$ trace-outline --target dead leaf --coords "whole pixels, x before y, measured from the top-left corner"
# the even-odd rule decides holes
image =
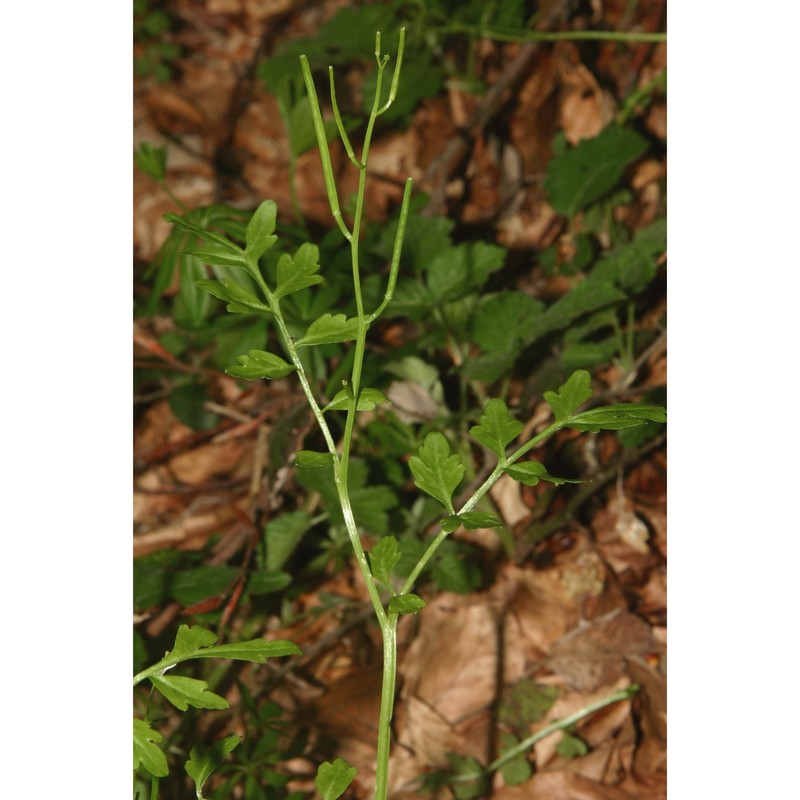
[[[626,611],[616,610],[587,624],[580,625],[552,645],[553,656],[549,662],[550,669],[565,677],[578,689],[591,690],[618,680],[624,673],[625,660],[633,656],[644,656],[657,651],[659,647],[653,638],[649,625],[640,618]]]

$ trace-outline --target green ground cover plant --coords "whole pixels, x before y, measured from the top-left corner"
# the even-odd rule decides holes
[[[587,368],[616,357],[629,365],[636,350],[632,325],[633,299],[653,282],[665,234],[659,220],[626,241],[623,236],[594,264],[588,277],[551,306],[513,291],[485,292],[491,276],[504,267],[505,249],[481,241],[453,243],[448,219],[416,217],[410,178],[405,184],[400,210],[390,226],[369,229],[363,218],[370,146],[378,118],[390,114],[400,94],[406,31],[401,29],[391,79],[379,32],[374,38],[375,70],[367,122],[358,153],[350,140],[354,127],[338,110],[332,65],[328,73],[333,125],[323,119],[309,57],[299,56],[305,99],[290,85],[282,111],[295,135],[291,151],[297,155],[313,140],[320,150],[326,193],[336,228],[319,246],[303,240],[302,230],[279,235],[276,203],[265,199],[250,217],[220,204],[166,217],[176,227],[158,259],[149,310],[155,308],[176,267],[181,269],[181,289],[172,310],[185,331],[169,343],[175,348],[214,342],[212,363],[243,382],[292,376],[299,383],[318,428],[320,450],[301,449],[294,458],[299,484],[323,497],[330,540],[320,551],[321,563],[346,562],[346,544],[354,556],[383,641],[383,672],[377,740],[375,798],[386,800],[397,669],[397,624],[402,615],[420,613],[426,601],[415,591],[427,569],[441,588],[468,592],[481,582],[463,549],[449,537],[455,531],[504,527],[484,499],[504,474],[527,486],[573,482],[551,474],[532,454],[560,430],[627,432],[665,423],[665,411],[659,402],[588,407],[594,394]],[[601,136],[569,149],[562,141],[548,173],[547,186],[555,210],[566,216],[595,208],[596,223],[588,226],[571,266],[552,262],[553,268],[579,270],[594,262],[592,232],[609,227],[603,211],[626,166],[640,155],[647,143],[625,127],[609,127]],[[281,590],[291,578],[283,571],[301,540],[319,521],[300,508],[268,522],[252,592]],[[505,398],[506,375],[528,366],[555,337],[561,344],[534,382],[553,412],[552,422],[534,437],[518,441],[524,427]],[[492,770],[508,769],[545,731],[508,742],[501,757],[488,766],[455,757],[447,781],[460,798],[479,797]],[[383,382],[387,373],[419,383],[435,403],[429,418],[407,421],[388,415],[361,427],[360,415],[390,406]],[[366,350],[370,329],[393,316],[419,323],[422,333],[414,353],[396,353],[387,364]],[[351,213],[343,211],[327,147],[335,131],[360,179]],[[320,765],[315,784],[325,800],[339,798],[355,777],[355,768],[340,758]],[[457,413],[449,413],[434,353],[444,345],[459,355]],[[192,752],[190,773],[199,786],[238,742],[224,738],[214,751]],[[236,658],[271,643],[213,646],[214,634],[193,627],[200,639],[190,658],[211,655]],[[139,761],[153,775],[164,769],[154,730],[140,719],[137,734]],[[421,495],[399,516],[406,529],[396,530],[387,520],[408,477],[398,458],[411,453],[407,469]],[[197,417],[203,385],[187,381],[172,406],[199,427],[210,423]],[[631,695],[635,686],[548,728],[568,730],[582,716]],[[157,180],[164,180],[164,161],[152,149],[140,154],[140,166]],[[356,445],[369,452],[394,456],[376,473],[370,460],[354,456]],[[162,693],[164,660],[136,677],[148,677]],[[151,598],[177,592],[150,578]],[[565,733],[564,753],[580,751],[580,739]],[[379,538],[367,552],[361,535],[365,530]],[[476,471],[472,452],[483,453],[484,473]],[[472,344],[480,350],[476,358],[464,357]],[[190,697],[199,703],[207,693],[197,689]],[[260,349],[269,336],[278,348]],[[221,301],[228,314],[219,314],[213,300]],[[201,585],[211,573],[194,575]]]

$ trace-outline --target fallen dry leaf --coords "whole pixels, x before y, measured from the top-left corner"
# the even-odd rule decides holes
[[[616,610],[589,623],[581,624],[552,645],[553,656],[548,663],[553,671],[567,678],[574,687],[584,690],[593,690],[619,679],[624,672],[626,659],[633,656],[646,656],[659,650],[647,623],[640,618],[626,611]]]

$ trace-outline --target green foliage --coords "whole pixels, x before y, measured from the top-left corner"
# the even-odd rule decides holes
[[[442,433],[432,432],[427,434],[416,456],[411,457],[409,464],[415,483],[420,489],[441,502],[451,515],[455,513],[452,504],[452,494],[461,482],[465,470],[460,454],[451,454],[450,445]]]
[[[502,399],[496,398],[488,402],[480,419],[480,424],[470,428],[470,435],[478,442],[482,444],[494,453],[501,462],[505,461],[505,447],[516,438],[523,429],[523,424],[512,418],[505,403]]]
[[[567,731],[563,731],[561,739],[557,747],[557,751],[559,755],[565,758],[574,758],[586,755],[589,751],[587,744],[581,739]]]
[[[392,536],[386,536],[378,541],[369,554],[371,568],[375,579],[382,583],[386,588],[392,589],[391,575],[401,558],[401,552],[396,538]]]
[[[323,800],[337,800],[351,784],[357,773],[357,769],[349,764],[346,760],[338,758],[333,762],[324,762],[319,766],[315,780],[315,784]]]
[[[211,631],[200,626],[180,625],[173,648],[157,663],[134,676],[134,686],[146,680],[179,710],[186,711],[189,706],[206,709],[221,709],[229,707],[227,700],[211,691],[207,682],[200,679],[165,674],[177,665],[191,659],[223,658],[264,664],[268,658],[301,654],[300,650],[294,643],[284,640],[269,641],[257,639],[236,643],[217,645],[218,636]],[[156,778],[168,775],[167,760],[158,745],[164,738],[145,720],[134,718],[134,772],[141,766]],[[207,749],[196,744],[186,765],[187,772],[195,780],[198,798],[202,798],[202,786],[212,772],[240,741],[238,736],[230,736]]]
[[[190,757],[185,766],[186,771],[195,783],[197,800],[203,800],[202,788],[210,776],[222,763],[225,757],[235,749],[241,742],[240,736],[230,735],[216,742],[208,748],[199,743],[191,749]]]
[[[133,28],[134,40],[140,53],[134,60],[134,74],[138,77],[152,76],[161,84],[168,82],[173,76],[174,62],[181,54],[181,48],[167,38],[174,25],[173,19],[163,9],[151,9],[148,0],[134,0],[133,8],[134,14]]]
[[[573,259],[563,265],[556,250],[541,254],[542,270],[571,276],[572,288],[550,305],[519,291],[498,290],[514,267],[502,246],[465,239],[452,220],[411,214],[422,202],[410,200],[410,182],[396,218],[385,226],[364,224],[364,182],[343,217],[327,141],[338,131],[355,168],[366,171],[371,137],[378,116],[391,123],[406,120],[421,98],[437,94],[448,71],[416,29],[409,34],[409,52],[417,57],[403,75],[412,88],[398,102],[396,92],[405,39],[402,32],[392,79],[376,28],[392,29],[402,3],[343,8],[311,39],[284,44],[259,72],[275,95],[289,134],[292,163],[316,141],[321,153],[326,190],[337,229],[317,246],[278,227],[276,203],[266,199],[251,215],[218,205],[166,216],[174,227],[151,272],[154,283],[144,314],[169,306],[180,329],[170,342],[177,348],[207,347],[213,365],[242,380],[274,379],[296,374],[321,437],[294,454],[294,479],[307,496],[267,521],[245,592],[252,595],[285,589],[294,577],[282,571],[301,561],[303,580],[325,568],[341,569],[352,551],[386,643],[396,639],[397,615],[420,613],[426,602],[411,590],[422,575],[443,591],[472,592],[485,580],[470,542],[447,537],[457,530],[504,529],[485,496],[504,473],[527,486],[578,482],[550,475],[543,462],[522,458],[563,428],[593,432],[647,430],[667,419],[661,406],[651,402],[582,409],[593,397],[588,365],[633,363],[635,301],[656,279],[666,231],[661,219],[632,236],[609,223],[609,208],[628,191],[621,183],[625,171],[649,146],[639,134],[617,125],[570,149],[562,141],[548,168],[545,185],[552,206],[564,216],[582,215]],[[253,661],[300,652],[292,643],[259,640],[219,646],[210,630],[181,626],[172,652],[139,675],[179,708],[224,708],[228,703],[200,678],[166,674],[184,660],[216,657]],[[143,561],[135,586],[138,609],[174,598],[185,605],[226,594],[243,573],[233,567],[203,566],[183,555],[178,561]],[[359,127],[333,103],[334,125],[324,123],[311,69],[360,63],[365,50],[376,52],[371,70],[364,70],[363,101],[370,114],[360,155],[356,157],[348,135]],[[515,748],[527,743],[525,728],[556,701],[552,691],[531,683],[516,685],[500,714],[512,731],[501,743],[507,783],[525,781],[531,765]],[[195,746],[187,767],[199,795],[212,769],[226,776],[215,797],[238,786],[248,800],[272,796],[260,784],[284,790],[285,780],[272,772],[257,778],[224,759],[239,742],[230,736],[209,747]],[[415,5],[426,20],[440,19],[442,37],[449,22],[473,26],[524,26],[524,3],[430,1]],[[544,431],[519,444],[530,391],[509,410],[504,382],[491,397],[487,387],[523,368],[532,375],[530,389],[549,403],[555,419]],[[484,796],[490,771],[474,759],[452,755],[446,780],[457,799]],[[198,430],[217,423],[204,409],[205,383],[199,380],[173,387],[169,399]],[[394,662],[387,665],[379,732],[377,798],[386,798]],[[144,720],[135,725],[135,764],[155,775],[166,774],[160,735]],[[320,766],[315,785],[325,800],[340,798],[354,778],[356,769],[341,759]],[[405,318],[415,329],[410,344],[390,353],[373,337],[380,316]],[[164,180],[165,160],[157,150],[142,147],[136,161],[154,180]],[[290,463],[295,439],[275,433],[270,445],[271,464]],[[278,758],[277,732],[269,730],[249,754]],[[453,496],[463,484],[471,486],[463,506],[456,509]],[[165,297],[177,269],[182,280],[175,299]],[[274,425],[290,431],[300,417],[294,412]],[[303,76],[300,81],[296,58],[304,53]],[[376,544],[364,553],[363,532]],[[424,495],[414,499],[408,476]],[[447,363],[439,354],[445,344],[452,357]],[[350,454],[356,443],[369,458]],[[408,409],[394,399],[409,396]],[[259,714],[244,690],[243,701]],[[481,398],[480,416],[471,400]]]
[[[648,144],[644,138],[629,129],[612,125],[603,129],[599,135],[591,139],[584,139],[573,148],[557,156],[549,163],[545,186],[549,196],[550,203],[557,212],[566,216],[571,216],[607,195],[617,184],[625,168],[636,160],[647,150]]]
[[[404,614],[416,614],[424,608],[426,604],[420,597],[412,593],[393,596],[390,600],[388,606],[388,612],[403,615]]]

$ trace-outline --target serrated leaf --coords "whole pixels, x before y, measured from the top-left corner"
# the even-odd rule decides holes
[[[301,450],[296,453],[295,458],[295,465],[302,468],[315,468],[326,467],[332,465],[334,455],[329,452],[320,452],[305,450]]]
[[[593,409],[582,412],[571,419],[567,425],[572,428],[581,431],[617,430],[637,426],[649,421],[662,423],[666,421],[666,411],[662,406],[641,404],[628,404],[624,403],[613,406]]]
[[[266,569],[270,571],[278,571],[282,569],[308,530],[311,524],[311,515],[304,511],[290,511],[271,520],[264,526],[264,539],[266,547]]]
[[[276,227],[277,211],[277,206],[274,200],[265,200],[258,207],[247,226],[245,239],[246,245],[245,251],[248,257],[256,262],[277,240],[277,236],[273,235]]]
[[[356,411],[370,411],[375,409],[378,405],[389,402],[385,394],[381,391],[377,389],[365,387],[360,390]],[[334,397],[331,402],[322,409],[323,413],[333,410],[346,410],[349,408],[350,396],[346,390],[341,390]]]
[[[582,140],[577,146],[552,159],[548,166],[548,173],[544,184],[552,207],[560,214],[570,216],[601,198],[615,188],[626,167],[640,157],[648,148],[647,140],[637,133],[627,128],[612,125],[607,127],[597,137]]]
[[[472,340],[482,348],[486,353],[502,355],[518,351],[534,319],[543,313],[545,304],[527,294],[517,291],[509,291],[481,299],[480,303],[473,315],[470,326]]]
[[[323,278],[316,274],[320,267],[319,263],[319,251],[316,245],[304,242],[298,249],[294,257],[284,253],[278,260],[277,273],[277,284],[274,294],[278,298],[322,282]]]
[[[189,760],[185,764],[186,771],[195,783],[197,800],[203,800],[202,790],[203,786],[212,773],[221,765],[226,756],[236,748],[242,739],[236,735],[230,735],[207,747],[200,742],[192,747]]]
[[[591,278],[578,282],[570,291],[533,319],[525,332],[524,342],[529,346],[546,334],[563,329],[571,325],[573,321],[582,316],[626,299],[626,295],[610,281]]]
[[[259,350],[250,350],[249,354],[237,356],[241,366],[232,366],[225,369],[226,373],[234,377],[248,380],[252,380],[264,378],[271,379],[283,377],[293,372],[296,368],[278,356]]]
[[[410,457],[409,464],[416,484],[420,489],[441,502],[452,516],[454,512],[451,499],[453,493],[460,483],[464,474],[464,468],[460,454],[450,454],[450,446],[446,438],[439,432],[430,432],[426,436],[416,456]]]
[[[326,313],[310,324],[305,335],[295,345],[300,346],[306,346],[320,344],[344,342],[356,339],[358,330],[358,318],[346,318],[344,314],[335,314]]]
[[[407,594],[397,595],[391,598],[388,604],[388,609],[389,613],[406,614],[416,614],[426,606],[426,602],[415,594],[409,593]]]
[[[441,526],[443,530],[449,533],[455,530],[462,525],[468,530],[491,529],[503,528],[503,522],[495,516],[486,512],[463,512],[463,513],[446,517],[441,522]]]
[[[370,566],[374,577],[388,588],[392,589],[391,579],[391,575],[394,569],[401,557],[400,549],[396,538],[392,536],[388,536],[379,540],[369,553]]]
[[[132,768],[136,771],[141,764],[151,775],[158,777],[166,777],[169,771],[166,757],[164,753],[156,743],[163,741],[163,736],[152,728],[148,722],[134,718],[133,727],[134,763]]]
[[[351,784],[357,773],[357,769],[341,758],[337,758],[334,762],[323,762],[318,768],[314,784],[324,800],[337,800]]]
[[[545,480],[554,484],[559,485],[566,483],[579,483],[583,481],[555,477],[549,474],[542,463],[535,461],[522,461],[514,464],[505,468],[504,471],[512,478],[527,486],[536,486],[541,480]]]
[[[517,437],[524,427],[522,423],[512,418],[503,399],[494,398],[488,402],[480,419],[479,425],[470,428],[470,436],[491,450],[501,461],[505,459],[505,447]]]
[[[168,700],[180,710],[185,711],[190,705],[197,708],[216,709],[228,708],[228,700],[210,691],[206,681],[181,676],[165,675],[149,677],[152,683],[164,696]]]
[[[558,392],[544,391],[544,398],[553,410],[557,422],[562,422],[572,416],[577,408],[592,396],[591,381],[589,373],[585,370],[576,370],[560,388]]]

